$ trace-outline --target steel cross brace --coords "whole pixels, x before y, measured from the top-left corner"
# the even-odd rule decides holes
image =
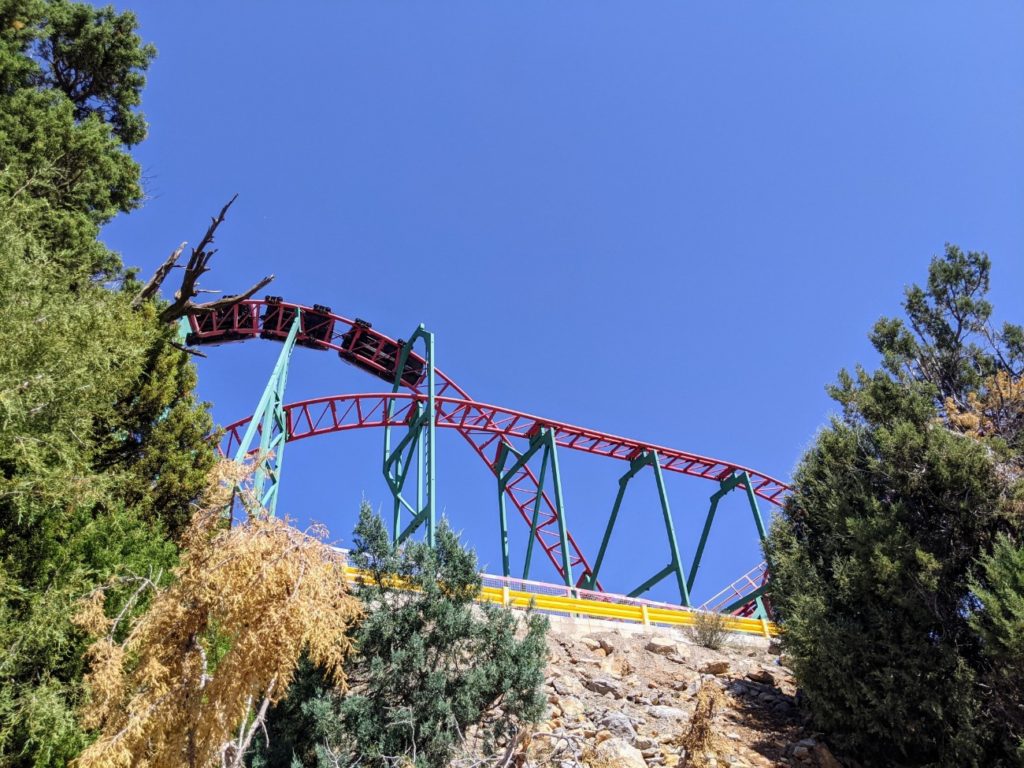
[[[394,498],[394,512],[392,536],[395,543],[404,541],[421,526],[426,525],[426,542],[433,548],[435,541],[436,505],[435,425],[436,421],[436,381],[434,359],[434,335],[421,324],[403,346],[397,360],[392,393],[398,393],[403,384],[401,377],[414,344],[418,339],[423,341],[427,368],[426,402],[417,402],[410,408],[407,434],[392,447],[391,424],[395,409],[395,400],[388,401],[384,433],[384,450],[383,473]],[[417,467],[415,506],[402,495],[412,465]],[[412,520],[402,529],[402,508],[413,514]]]
[[[567,538],[567,527],[556,445],[553,431],[542,426],[530,440],[527,450],[521,453],[506,442],[501,443],[495,467],[498,483],[500,538],[503,572],[504,577],[510,577],[509,543],[506,502],[506,490],[511,479],[524,468],[537,451],[543,451],[535,498],[533,502],[533,513],[522,578],[528,580],[534,544],[537,538],[539,515],[548,468],[550,467],[554,489],[556,518],[558,524],[559,544],[562,557],[563,578],[566,586],[573,587],[572,567]],[[516,460],[508,470],[503,470],[510,454],[516,455]]]
[[[591,590],[596,582],[629,482],[645,467],[650,465],[653,469],[670,549],[671,560],[667,566],[631,592],[628,596],[635,597],[645,592],[671,574],[675,574],[680,596],[681,604],[688,607],[690,603],[689,588],[679,551],[666,490],[657,452],[653,450],[643,450],[630,461],[630,467],[619,481],[619,487],[598,555],[593,570],[583,586]]]
[[[749,475],[744,471],[740,471],[721,481],[719,490],[710,496],[710,506],[689,573],[688,588],[692,588],[693,583],[700,565],[704,550],[720,500],[731,491],[740,486],[744,488],[754,519],[760,540],[763,544],[766,537],[766,531]],[[750,601],[751,595],[743,597],[742,605]],[[760,594],[763,589],[756,595],[761,611]],[[730,606],[724,612],[730,613],[734,608]]]
[[[301,310],[297,309],[292,324],[267,385],[235,453],[234,460],[238,462],[244,461],[257,434],[259,435],[259,445],[256,468],[253,478],[253,491],[262,506],[271,517],[275,514],[282,471],[284,449],[288,434],[284,397],[290,359],[300,327]]]

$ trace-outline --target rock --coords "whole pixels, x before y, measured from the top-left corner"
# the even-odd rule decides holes
[[[818,742],[811,750],[812,757],[817,768],[842,768],[841,764],[833,755],[827,746],[823,743]]]
[[[618,711],[608,711],[596,724],[610,731],[613,735],[633,741],[638,736],[632,722],[626,714]]]
[[[623,654],[616,654],[601,659],[598,666],[600,671],[617,677],[622,677],[628,674],[632,669]],[[599,653],[604,654],[603,648]]]
[[[722,660],[718,661],[711,661],[705,664],[700,670],[701,674],[706,674],[718,676],[722,675],[728,672],[730,668],[730,662],[726,660]]]
[[[662,705],[656,705],[647,708],[646,713],[655,718],[664,719],[680,719],[686,717],[686,712],[677,707]]]
[[[559,706],[562,712],[563,719],[568,722],[573,722],[585,719],[586,709],[582,702],[578,699],[574,697],[563,697],[559,702]]]
[[[594,737],[595,743],[599,744],[610,739],[614,738],[612,733],[606,729],[602,729],[597,732]]]
[[[659,655],[668,656],[676,653],[676,642],[667,638],[655,637],[650,640],[645,646],[646,650]]]
[[[767,670],[762,669],[747,671],[746,678],[752,681],[766,685],[770,685],[774,686],[776,682],[774,675]]]
[[[616,699],[624,697],[621,683],[613,678],[606,675],[593,677],[585,683],[585,688],[601,695],[610,695]]]
[[[640,750],[636,748],[621,738],[613,738],[600,743],[586,762],[589,768],[646,768],[646,763]]]
[[[554,678],[552,685],[553,689],[561,696],[566,696],[575,693],[575,688],[564,680],[560,678]]]
[[[601,647],[601,643],[597,638],[586,636],[582,638],[581,637],[580,642],[590,650],[593,651]]]
[[[649,750],[656,750],[660,748],[657,741],[651,738],[642,736],[637,738],[633,741],[633,745],[645,753]]]

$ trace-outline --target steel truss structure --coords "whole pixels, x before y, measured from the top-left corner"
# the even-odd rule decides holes
[[[757,499],[780,505],[789,487],[777,479],[734,463],[583,428],[476,401],[435,365],[434,337],[420,325],[407,342],[381,334],[364,321],[345,318],[318,304],[311,308],[270,297],[264,300],[246,300],[224,310],[189,316],[188,344],[211,345],[263,337],[285,345],[254,415],[226,427],[220,448],[223,455],[238,458],[259,454],[272,460],[253,481],[271,512],[276,503],[285,443],[350,429],[379,428],[384,431],[383,473],[394,498],[393,538],[400,541],[424,527],[426,540],[433,542],[436,511],[436,428],[458,431],[496,476],[499,499],[499,525],[504,576],[510,576],[507,507],[509,501],[530,530],[522,578],[528,578],[535,544],[541,548],[567,587],[602,590],[598,578],[629,481],[649,466],[655,477],[669,549],[669,564],[630,593],[637,596],[672,575],[683,605],[690,606],[690,595],[720,499],[733,490],[743,490],[750,505],[758,535],[763,539],[766,531]],[[568,529],[557,454],[563,448],[627,462],[593,568]],[[336,395],[284,404],[289,356],[295,346],[336,352],[340,358],[391,384],[391,392]],[[666,471],[717,482],[694,559],[688,570],[683,567],[663,477]],[[715,609],[746,616],[765,614],[761,596],[769,572],[763,565],[730,587],[732,600]],[[410,477],[415,477],[414,501],[406,488]],[[421,341],[422,353],[413,349]],[[405,514],[412,518],[402,527]]]

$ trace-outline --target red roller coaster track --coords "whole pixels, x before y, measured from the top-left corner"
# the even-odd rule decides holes
[[[656,451],[662,470],[720,482],[742,471],[750,477],[753,494],[777,506],[789,487],[775,478],[737,464],[570,425],[475,401],[452,378],[437,370],[436,426],[458,431],[495,473],[502,442],[509,445],[512,439],[533,437],[541,427],[551,430],[559,447],[629,461],[645,450]],[[421,385],[402,380],[409,393],[353,394],[318,398],[286,405],[287,440],[366,427],[400,426],[407,423],[413,404],[426,398]],[[190,342],[212,344],[260,337],[276,339],[281,337],[266,333],[259,320],[265,301],[248,299],[223,312],[190,316]],[[330,319],[328,326],[318,320],[318,337],[299,338],[298,344],[315,349],[342,352],[343,335],[357,325],[355,321],[317,307],[313,309],[285,302],[274,302],[279,309],[296,310]],[[541,493],[541,512],[535,538],[559,574],[564,577],[556,509],[547,493]],[[508,483],[506,493],[527,525],[531,525],[532,509],[538,494],[538,481],[532,470],[525,464]],[[577,585],[589,577],[592,568],[570,533],[567,537],[571,567],[583,566]],[[234,453],[249,418],[228,426],[221,447],[226,456]],[[374,330],[373,335],[396,346],[396,341]],[[395,403],[389,418],[388,403]]]

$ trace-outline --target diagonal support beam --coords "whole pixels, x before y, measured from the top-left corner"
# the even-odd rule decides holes
[[[300,326],[301,310],[296,310],[294,319],[270,378],[244,434],[235,453],[234,460],[240,462],[245,460],[255,440],[259,437],[258,463],[253,478],[253,492],[265,510],[271,515],[275,515],[282,469],[284,449],[288,434],[287,417],[284,408],[284,397],[290,360]]]
[[[670,561],[668,565],[633,591],[629,596],[636,596],[645,592],[671,574],[675,574],[681,603],[686,606],[690,606],[689,585],[679,552],[677,539],[661,468],[657,452],[653,450],[645,450],[630,461],[630,467],[619,481],[619,487],[595,564],[583,586],[591,590],[596,583],[629,482],[647,465],[653,468],[670,551]]]
[[[743,487],[754,517],[755,525],[762,543],[766,538],[766,531],[749,474],[744,471],[739,471],[720,482],[720,488],[710,498],[710,506],[696,551],[689,572],[688,586],[691,590],[700,566],[705,547],[710,533],[719,502],[725,495],[739,487]]]

